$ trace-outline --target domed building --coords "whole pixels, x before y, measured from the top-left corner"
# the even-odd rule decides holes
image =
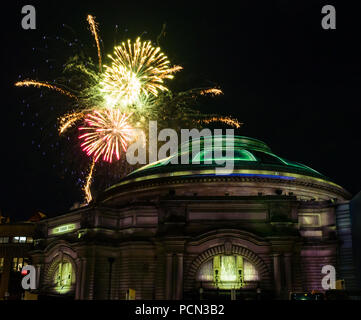
[[[142,167],[100,194],[92,204],[60,216],[42,221],[38,224],[36,248],[32,253],[32,262],[38,273],[38,293],[45,295],[60,296],[77,299],[125,299],[129,289],[135,290],[136,299],[199,299],[228,298],[231,293],[237,298],[254,298],[257,293],[272,298],[287,298],[290,291],[322,290],[322,266],[333,265],[337,272],[337,279],[344,279],[348,288],[356,285],[349,240],[351,233],[349,212],[346,206],[351,196],[346,190],[320,173],[302,164],[284,159],[274,154],[264,142],[251,138],[236,136],[232,147],[225,144],[227,136],[201,139],[199,149],[194,148],[194,139],[188,148],[189,164],[171,164],[171,159],[184,157],[184,152]],[[234,163],[233,173],[223,172],[216,155],[216,139],[222,139],[221,148],[232,148],[232,157],[226,160]]]

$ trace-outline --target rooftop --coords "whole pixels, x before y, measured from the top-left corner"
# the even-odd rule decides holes
[[[225,167],[221,160],[233,161],[234,169],[270,169],[274,171],[297,173],[299,174],[330,180],[319,172],[303,164],[285,159],[272,153],[271,149],[263,142],[259,140],[242,136],[234,136],[233,144],[230,137],[224,136],[212,136],[199,140],[192,140],[192,142],[181,145],[177,153],[167,158],[146,165],[134,171],[127,178],[133,178],[156,173],[173,172],[191,169],[208,169],[218,167]],[[181,164],[181,157],[189,159],[189,164]],[[231,156],[226,156],[227,150]],[[178,164],[173,164],[172,160],[174,163],[177,159]]]

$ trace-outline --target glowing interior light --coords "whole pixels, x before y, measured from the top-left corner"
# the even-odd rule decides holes
[[[64,261],[59,263],[56,271],[54,277],[55,287],[55,291],[56,291],[63,294],[69,291],[70,291],[72,283],[72,266],[70,262],[68,261]]]
[[[237,270],[234,256],[222,256],[221,259],[221,265],[220,280],[223,281],[236,281],[237,279]]]
[[[259,281],[259,274],[255,266],[249,261],[238,255],[216,255],[211,259],[202,264],[197,273],[196,280],[202,282],[205,286],[210,287],[224,289],[239,289],[245,286],[248,282]]]
[[[68,224],[59,226],[55,228],[53,228],[51,234],[59,234],[73,231],[76,227],[76,224],[72,223],[74,224]]]

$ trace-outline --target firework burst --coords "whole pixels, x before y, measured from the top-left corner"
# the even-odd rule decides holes
[[[178,66],[171,67],[168,58],[160,51],[160,47],[156,48],[152,46],[150,41],[141,42],[139,37],[133,44],[129,39],[127,43],[123,42],[121,46],[115,47],[114,56],[107,56],[113,61],[111,66],[105,66],[105,71],[103,79],[101,83],[101,91],[106,93],[107,104],[113,106],[120,106],[136,104],[142,95],[147,97],[150,95],[157,96],[159,92],[168,90],[164,83],[164,79],[172,79],[174,73],[182,69],[182,67]]]
[[[85,120],[87,126],[78,128],[82,131],[86,132],[78,137],[84,140],[81,146],[88,156],[93,156],[95,163],[102,156],[103,161],[112,162],[114,156],[118,160],[120,159],[120,155],[122,151],[126,152],[128,144],[132,139],[134,129],[129,125],[127,121],[131,114],[127,115],[123,113],[118,109],[106,109],[101,111],[95,111],[91,114],[87,114]]]
[[[91,32],[95,40],[98,57],[98,65],[94,64],[90,56],[82,53],[71,57],[64,65],[64,77],[59,77],[54,84],[42,81],[26,80],[14,83],[18,87],[28,87],[47,88],[73,99],[72,105],[67,102],[67,106],[71,111],[59,118],[59,135],[63,134],[71,128],[78,126],[79,137],[83,151],[91,158],[91,165],[87,164],[89,171],[83,187],[86,202],[90,202],[92,198],[90,189],[98,160],[105,161],[98,167],[106,167],[107,163],[123,159],[129,143],[133,141],[147,141],[144,133],[150,120],[157,119],[162,128],[184,128],[190,125],[199,125],[203,123],[220,122],[237,128],[241,125],[237,120],[216,115],[204,115],[188,106],[193,105],[199,96],[217,96],[222,94],[222,90],[215,88],[203,88],[193,89],[175,94],[167,89],[167,80],[173,79],[176,72],[182,70],[181,66],[172,66],[170,62],[159,47],[153,47],[150,41],[141,41],[139,37],[133,42],[129,40],[114,48],[114,54],[108,56],[110,65],[103,65],[98,26],[93,15],[87,15],[87,21]],[[143,130],[134,129],[132,125]]]

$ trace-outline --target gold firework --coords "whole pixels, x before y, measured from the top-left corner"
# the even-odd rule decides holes
[[[223,94],[222,90],[215,88],[211,88],[209,89],[201,90],[200,93],[201,95],[205,95],[209,94],[211,95],[215,95],[215,96]]]
[[[105,93],[107,102],[110,106],[124,106],[136,104],[143,94],[146,98],[149,95],[157,96],[159,92],[168,90],[164,83],[164,79],[172,79],[174,73],[182,69],[182,67],[178,66],[171,67],[168,59],[160,50],[160,48],[154,48],[149,41],[141,42],[139,37],[133,44],[129,39],[127,43],[122,42],[121,46],[115,47],[114,56],[108,55],[112,62],[112,67],[106,66],[101,86],[101,91]]]
[[[66,130],[73,126],[76,122],[84,118],[84,116],[85,116],[83,112],[76,112],[65,115],[61,119],[60,117],[59,135],[63,134]]]
[[[85,198],[88,204],[92,199],[92,196],[90,188],[92,181],[94,168],[95,166],[95,160],[93,159],[86,181],[86,183],[84,186],[83,190],[85,194]]]
[[[234,127],[237,128],[239,128],[244,124],[235,119],[233,119],[229,117],[220,117],[216,116],[218,117],[213,117],[208,119],[200,120],[198,121],[207,124],[215,122],[221,122]]]
[[[102,66],[101,68],[102,62],[101,54],[100,43],[98,33],[98,25],[95,21],[95,19],[92,15],[88,15],[87,18],[88,24],[89,22],[90,30],[96,42],[98,55],[99,69],[100,73],[102,68]]]
[[[54,90],[62,94],[74,99],[77,99],[77,97],[68,91],[67,91],[56,86],[48,83],[46,82],[41,82],[33,80],[25,80],[23,81],[17,82],[16,81],[15,86],[19,87],[26,86],[26,87],[31,86],[38,87],[38,88],[43,87],[50,88],[48,89]]]

